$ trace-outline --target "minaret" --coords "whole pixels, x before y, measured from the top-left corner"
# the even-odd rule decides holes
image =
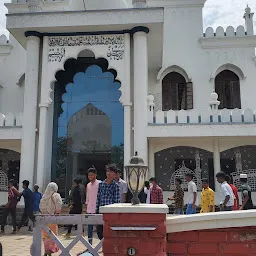
[[[134,8],[143,8],[147,7],[147,1],[145,0],[133,0],[132,3]]]
[[[251,9],[247,4],[247,8],[246,6],[244,17],[245,21],[245,26],[247,34],[248,35],[254,35],[254,31],[253,18],[254,13],[251,13]]]

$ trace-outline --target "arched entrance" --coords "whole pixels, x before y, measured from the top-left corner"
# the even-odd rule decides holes
[[[93,165],[98,171],[98,179],[105,179],[105,166],[112,162],[117,163],[122,170],[123,166],[124,118],[122,104],[118,101],[122,94],[119,90],[121,85],[116,79],[116,71],[108,68],[108,61],[103,58],[96,59],[91,51],[86,50],[81,52],[77,59],[69,59],[64,65],[64,70],[57,72],[54,93],[53,149],[52,164],[52,175],[54,180],[58,182],[62,196],[71,188],[72,180],[76,177],[80,177],[86,182],[86,170]]]

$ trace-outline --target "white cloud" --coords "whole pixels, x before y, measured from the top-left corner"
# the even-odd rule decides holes
[[[211,26],[215,28],[219,26],[226,27],[230,25],[236,27],[244,24],[243,16],[246,5],[249,4],[252,10],[256,13],[256,1],[254,0],[208,0],[205,5],[204,12],[204,27]],[[7,11],[6,6],[5,8],[4,3],[11,2],[11,0],[0,0],[0,36],[2,33],[7,34],[9,33],[5,28],[6,24],[5,19],[6,19],[5,15]],[[255,15],[254,21],[255,23],[255,29],[256,27],[256,14]]]

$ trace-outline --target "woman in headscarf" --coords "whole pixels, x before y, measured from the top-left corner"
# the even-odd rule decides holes
[[[58,185],[56,183],[52,182],[50,183],[49,183],[41,200],[40,205],[40,210],[43,215],[50,215],[59,214],[61,211],[62,205],[62,201],[61,197],[59,193],[57,193],[58,189]],[[59,251],[59,249],[55,242],[53,241],[45,231],[43,231],[43,240],[45,251],[45,256],[50,255]],[[56,224],[48,224],[49,229],[56,235],[58,234],[58,225]]]

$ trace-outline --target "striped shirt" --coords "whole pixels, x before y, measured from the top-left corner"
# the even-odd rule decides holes
[[[96,209],[96,213],[99,213],[99,208],[102,206],[118,203],[120,203],[120,197],[119,186],[115,183],[117,182],[113,181],[109,184],[106,183],[106,181],[103,181],[103,182],[99,184],[99,187],[97,197]]]

